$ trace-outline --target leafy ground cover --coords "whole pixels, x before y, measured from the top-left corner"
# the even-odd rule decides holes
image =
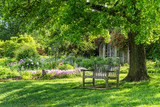
[[[149,81],[135,82],[129,83],[120,81],[120,86],[118,89],[113,87],[112,89],[106,89],[102,90],[83,88],[81,87],[82,83],[82,79],[81,77],[71,78],[57,79],[49,80],[36,80],[24,81],[26,80],[14,81],[12,80],[8,82],[1,82],[0,85],[0,106],[3,107],[8,107],[15,106],[13,107],[19,106],[17,107],[24,106],[22,107],[29,106],[53,106],[57,107],[72,106],[84,106],[88,107],[91,106],[120,107],[131,107],[135,106],[142,107],[154,106],[156,107],[160,106],[160,74],[155,74],[151,73],[153,74],[148,74],[152,77]],[[96,80],[96,85],[105,85],[103,80]],[[120,74],[120,80],[121,80],[126,76],[126,72],[125,74]]]

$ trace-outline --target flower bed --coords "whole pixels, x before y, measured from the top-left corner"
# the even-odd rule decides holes
[[[86,69],[82,67],[79,68],[67,70],[59,70],[55,69],[49,70],[43,70],[42,72],[34,70],[31,70],[23,71],[22,75],[26,77],[23,78],[29,77],[27,78],[31,78],[32,75],[32,78],[36,76],[40,76],[44,78],[50,79],[56,77],[61,78],[65,78],[75,76],[80,76],[81,75],[80,71],[82,70],[80,69]]]

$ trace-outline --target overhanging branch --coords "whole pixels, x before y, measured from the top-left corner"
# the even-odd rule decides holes
[[[127,19],[127,21],[131,22],[132,23],[133,22],[130,17],[127,16],[125,11],[124,10],[128,7],[123,5],[122,4],[118,6],[117,6],[119,2],[119,0],[117,0],[113,7],[111,8],[106,7],[108,6],[98,4],[94,5],[96,4],[92,4],[89,2],[87,2],[87,5],[90,5],[91,8],[97,10],[97,11],[106,12],[110,15],[114,16],[117,15],[121,16]]]
[[[91,2],[87,2],[87,5],[90,5],[91,8],[96,10],[99,11],[106,12],[110,14],[111,15],[115,16],[116,12],[119,12],[113,7],[114,8],[109,8],[103,5],[95,4],[97,5],[93,4],[89,3]]]

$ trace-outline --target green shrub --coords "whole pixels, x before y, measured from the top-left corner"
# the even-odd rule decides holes
[[[10,65],[11,62],[16,62],[18,61],[14,58],[0,58],[0,64],[1,66],[5,66]]]
[[[69,56],[65,59],[65,63],[68,63],[73,66],[76,61],[76,57],[74,56]]]
[[[58,69],[63,70],[75,69],[74,68],[72,65],[68,64],[61,64],[63,65],[59,65],[58,68]]]
[[[43,79],[50,79],[56,76],[55,75],[54,73],[47,73],[44,77],[43,75]]]
[[[4,67],[0,66],[0,79],[3,79],[12,78],[16,76],[19,76],[19,73],[15,71],[11,71],[11,69],[9,68]]]
[[[155,67],[160,67],[160,61],[158,60],[156,60],[154,64]]]
[[[32,79],[32,74],[30,72],[26,72],[22,71],[24,72],[20,72],[20,74],[23,80],[24,79]]]
[[[18,60],[28,58],[38,58],[39,56],[38,51],[37,53],[36,47],[34,47],[29,44],[25,44],[17,50],[16,50],[15,54],[16,52],[16,59]]]
[[[150,73],[155,73],[157,71],[154,69],[147,69],[147,72]]]
[[[125,63],[124,66],[128,66],[129,68],[129,64],[127,63]]]
[[[120,73],[128,73],[129,71],[129,66],[124,66],[120,68]]]
[[[155,63],[157,63],[150,60],[148,61],[146,61],[146,65],[149,66],[155,66]],[[158,60],[157,59],[157,61],[158,61]]]
[[[26,43],[30,44],[31,47],[39,47],[39,44],[36,44],[36,41],[29,35],[25,35],[27,34],[23,35],[19,35],[19,39],[18,37],[11,37],[11,39],[9,40],[4,41],[0,41],[0,52],[2,56],[10,57],[14,57],[15,55],[15,51],[21,47],[22,46],[24,46],[22,45]]]
[[[14,64],[9,66],[12,72],[13,71],[18,71],[19,69],[19,64]]]
[[[51,57],[41,56],[39,62],[41,63],[40,67],[42,68],[40,69],[53,69],[57,68],[59,62],[56,62],[54,58],[55,57]]]
[[[73,77],[73,74],[62,74],[57,77],[61,78],[69,78]]]
[[[80,67],[90,68],[94,67],[95,61],[93,60],[87,59],[83,59],[82,62],[81,61],[78,65],[82,66]]]

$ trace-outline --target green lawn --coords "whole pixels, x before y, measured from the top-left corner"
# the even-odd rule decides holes
[[[152,77],[150,81],[134,82],[130,83],[124,82],[120,82],[120,86],[118,89],[116,88],[100,90],[84,88],[80,87],[82,84],[82,78],[73,78],[63,79],[45,80],[19,81],[1,82],[0,85],[0,107],[13,107],[19,106],[17,107],[34,106],[53,106],[57,107],[74,106],[84,106],[89,107],[87,106],[104,107],[134,107],[132,106],[143,107],[153,106],[157,107],[160,106],[160,74],[150,74],[151,78]],[[95,85],[105,85],[103,80],[97,80]],[[125,75],[126,74],[121,74],[120,76],[121,80]]]

